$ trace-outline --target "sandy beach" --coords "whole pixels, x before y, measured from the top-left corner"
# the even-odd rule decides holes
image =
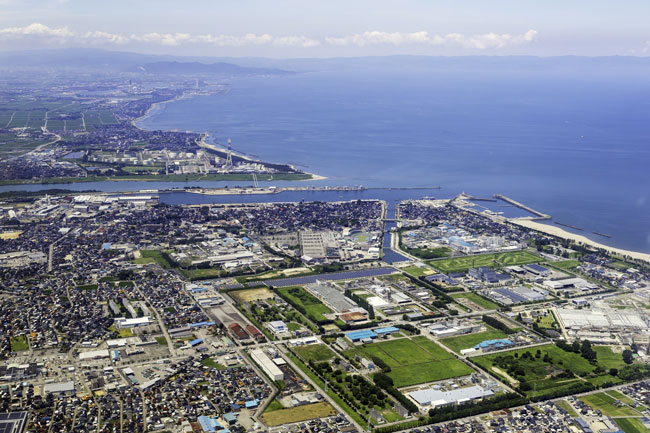
[[[509,219],[508,221],[515,224],[542,232],[559,237],[571,240],[577,243],[603,249],[614,255],[628,256],[634,259],[642,260],[650,263],[650,254],[621,249],[602,244],[588,238],[582,235],[572,233],[560,228],[537,222],[524,219],[518,219]]]

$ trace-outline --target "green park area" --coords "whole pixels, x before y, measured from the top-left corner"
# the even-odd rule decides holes
[[[409,267],[402,268],[402,270],[412,276],[417,277],[431,275],[436,273],[435,271],[429,268],[425,267],[411,266],[407,266]]]
[[[471,268],[476,268],[484,266],[495,268],[507,266],[521,265],[540,262],[544,259],[526,251],[515,251],[513,252],[484,254],[463,256],[439,260],[431,260],[428,263],[443,273],[464,272]]]
[[[324,323],[330,321],[323,315],[332,313],[332,311],[315,297],[306,291],[304,288],[296,286],[278,288],[277,290],[281,297],[282,297],[299,311],[307,316],[308,318],[316,323]]]
[[[489,329],[485,331],[471,334],[463,335],[441,339],[440,342],[459,354],[461,350],[473,347],[482,342],[488,340],[509,338],[506,334],[494,328],[488,327]]]
[[[378,358],[391,368],[387,375],[391,377],[396,388],[437,381],[471,374],[473,370],[468,366],[434,342],[423,336],[419,336],[410,339],[406,338],[384,341],[356,347],[346,353],[351,356],[357,355],[369,359]]]
[[[612,368],[619,369],[624,366],[622,355],[614,353],[609,347],[603,346],[593,347],[597,360],[590,362],[578,353],[566,351],[555,345],[551,344],[524,349],[519,349],[472,358],[472,361],[512,386],[517,387],[530,397],[557,396],[584,391],[607,382],[612,383],[621,383],[620,378],[609,374]]]
[[[591,394],[581,397],[580,399],[595,410],[600,410],[604,415],[612,417],[638,416],[642,415],[638,411],[621,402],[617,406],[616,403],[617,399],[603,392],[599,393]]]
[[[312,344],[310,345],[298,346],[293,349],[301,358],[307,362],[311,361],[318,362],[327,361],[335,357],[335,355],[326,345],[322,344]]]
[[[15,336],[10,338],[11,350],[14,352],[22,351],[30,349],[26,338],[24,335],[18,335],[20,336]]]
[[[461,304],[467,306],[471,306],[472,303],[475,304],[483,309],[490,310],[494,310],[500,308],[497,304],[491,301],[486,299],[475,293],[469,292],[456,292],[449,295],[456,300]],[[462,301],[464,299],[470,302]]]

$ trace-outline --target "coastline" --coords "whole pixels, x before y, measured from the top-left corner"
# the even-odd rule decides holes
[[[634,259],[644,261],[650,263],[650,253],[645,253],[613,247],[597,242],[582,235],[571,233],[561,228],[525,219],[512,218],[507,220],[508,222],[527,228],[531,229],[551,235],[570,240],[578,244],[597,248],[605,250],[612,254],[624,256],[628,256]]]
[[[226,153],[227,149],[220,147],[206,141],[206,140],[210,133],[201,133],[201,139],[196,143],[201,147],[213,150],[224,153]],[[300,179],[303,181],[315,181],[326,180],[327,177],[303,171],[303,174],[311,176],[311,179]],[[235,152],[231,153],[239,158],[240,158],[249,162],[264,162],[262,161],[253,159],[245,155],[242,155]],[[295,170],[294,166],[290,164],[284,164],[290,167]]]
[[[143,115],[130,121],[131,125],[136,128],[142,130],[148,130],[136,124],[148,118],[152,115],[152,111],[162,105],[196,96],[208,96],[217,93],[218,91],[207,93],[196,93],[189,91],[171,99],[154,103],[147,109]],[[221,148],[213,144],[207,142],[206,139],[210,134],[202,131],[201,138],[197,143],[197,146],[207,148],[221,152],[227,152],[227,149]],[[297,179],[300,181],[317,181],[326,180],[327,177],[313,173],[303,171],[301,174],[308,175],[311,177],[307,179]],[[249,162],[258,162],[263,163],[263,161],[252,159],[245,155],[240,154],[236,152],[231,153],[239,158],[240,158]],[[294,170],[297,169],[291,164],[285,163]]]

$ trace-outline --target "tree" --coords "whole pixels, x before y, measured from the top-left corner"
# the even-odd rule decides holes
[[[609,370],[609,374],[612,376],[617,376],[618,374],[618,369],[616,368],[612,368]]]
[[[625,349],[622,354],[623,358],[623,361],[627,364],[632,364],[633,360],[633,354],[631,350],[627,349]]]

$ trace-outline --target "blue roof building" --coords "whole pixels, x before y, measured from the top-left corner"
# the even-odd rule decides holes
[[[195,346],[202,343],[204,341],[200,338],[198,338],[189,342],[190,346]]]
[[[355,331],[349,332],[345,334],[348,339],[353,342],[356,342],[367,339],[374,339],[378,337],[376,333],[371,330],[358,330],[360,331]]]
[[[399,332],[399,328],[393,327],[384,327],[386,328],[382,328],[374,329],[373,332],[379,335],[386,335],[394,333]]]
[[[491,340],[486,340],[481,342],[474,346],[475,349],[479,349],[494,348],[499,349],[515,344],[511,340],[507,339],[493,339]]]
[[[257,399],[253,399],[255,400],[246,401],[245,403],[245,407],[248,409],[257,407],[259,404],[259,400]]]
[[[232,412],[229,412],[223,415],[224,420],[230,424],[231,425],[237,422],[237,414]]]
[[[199,416],[197,419],[201,427],[204,432],[215,432],[223,430],[225,428],[215,418],[211,418],[206,416]]]

